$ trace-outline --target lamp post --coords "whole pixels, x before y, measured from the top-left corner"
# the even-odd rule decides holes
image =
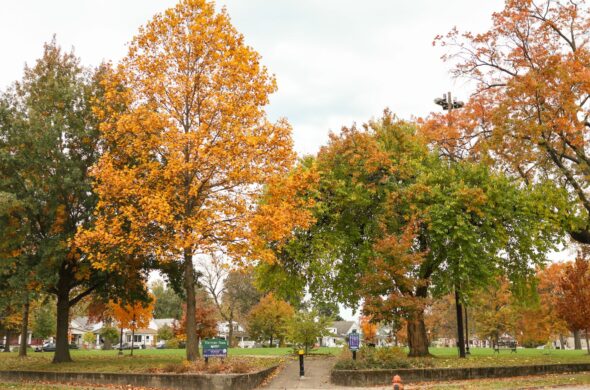
[[[466,357],[465,338],[463,327],[463,310],[460,298],[460,287],[457,282],[455,285],[455,300],[456,308],[457,330],[457,337],[458,335],[457,346],[459,351],[459,355],[462,359]],[[459,109],[465,106],[463,102],[452,98],[451,91],[446,94],[443,94],[443,98],[437,98],[434,100],[435,104],[441,106],[443,110],[448,111],[450,114],[453,109]],[[451,118],[449,114],[448,120],[448,126],[451,127]]]

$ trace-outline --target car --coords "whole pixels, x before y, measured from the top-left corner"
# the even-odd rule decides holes
[[[35,347],[35,352],[54,352],[56,349],[56,345],[53,343],[47,342],[49,343],[45,343],[40,346]]]
[[[117,344],[113,346],[113,349],[117,350],[121,349],[124,350],[128,350],[132,349],[132,347],[131,343],[124,342],[121,347],[120,344]],[[141,348],[140,344],[136,343],[133,344],[133,349],[139,349]]]
[[[243,348],[255,348],[256,346],[256,342],[252,340],[248,340],[246,341],[241,341],[238,343],[238,347]]]

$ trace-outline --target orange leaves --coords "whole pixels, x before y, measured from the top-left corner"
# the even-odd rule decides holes
[[[369,343],[372,344],[377,344],[377,337],[378,325],[371,322],[371,316],[361,316],[360,321],[360,326],[365,344]]]
[[[92,256],[95,267],[108,268],[140,254],[151,254],[163,261],[177,260],[186,249],[191,253],[214,251],[221,247],[240,256],[244,254],[243,245],[251,236],[250,222],[265,184],[287,173],[294,163],[295,155],[292,150],[291,127],[284,119],[272,124],[266,120],[264,109],[270,93],[276,90],[275,80],[260,63],[260,55],[243,43],[243,38],[230,23],[225,10],[217,13],[212,2],[201,0],[183,0],[173,8],[157,15],[143,27],[131,42],[128,54],[116,69],[105,71],[103,85],[105,96],[95,109],[102,119],[101,133],[105,143],[105,152],[93,171],[96,182],[95,189],[99,196],[98,219],[93,231],[79,233],[79,242]],[[304,223],[304,216],[294,216],[296,223]],[[271,215],[269,208],[260,215]],[[279,229],[274,236],[286,233]]]
[[[314,205],[313,190],[319,179],[315,164],[310,167],[299,166],[286,176],[273,178],[269,183],[262,202],[259,206],[251,221],[252,234],[250,240],[253,247],[253,252],[250,257],[269,262],[275,262],[275,251],[269,249],[268,244],[272,243],[275,248],[280,248],[292,235],[295,229],[304,229],[310,226],[314,221],[310,208]]]
[[[557,312],[560,317],[567,322],[568,326],[573,330],[586,330],[590,328],[590,262],[588,261],[586,253],[580,253],[574,262],[567,263],[563,268],[560,277],[556,278],[555,282],[559,289],[556,301]]]
[[[117,322],[119,327],[135,330],[148,327],[151,319],[153,318],[153,311],[155,300],[154,296],[150,296],[151,300],[149,303],[141,302],[135,302],[130,304],[116,303],[112,301],[108,303],[113,317]]]
[[[424,124],[422,130],[426,137],[448,155],[457,158],[471,158],[482,159],[495,164],[498,168],[530,181],[545,177],[565,183],[584,209],[583,218],[590,212],[590,201],[585,191],[588,180],[588,160],[586,152],[590,131],[588,97],[590,93],[590,49],[587,45],[587,30],[590,25],[590,10],[585,6],[579,6],[572,2],[547,0],[540,2],[525,0],[507,1],[504,10],[492,15],[493,27],[483,34],[460,33],[455,29],[443,38],[437,37],[449,51],[443,58],[447,60],[457,60],[454,73],[475,82],[476,92],[464,108],[445,115],[434,114]]]

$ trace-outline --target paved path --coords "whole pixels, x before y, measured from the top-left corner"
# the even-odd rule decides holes
[[[336,358],[317,357],[305,359],[305,377],[300,379],[299,376],[299,364],[298,360],[289,361],[280,373],[264,386],[260,388],[266,390],[303,389],[332,389],[353,390],[362,388],[348,387],[341,387],[330,384],[330,372],[336,361]],[[391,386],[385,387],[369,387],[373,390],[391,390]]]
[[[299,378],[299,364],[298,360],[291,360],[286,365],[279,373],[266,384],[259,389],[262,390],[279,390],[302,389],[324,389],[355,390],[367,389],[376,390],[391,390],[391,386],[363,387],[343,387],[334,385],[330,383],[330,372],[336,361],[336,358],[317,357],[305,359],[305,378]],[[547,389],[572,390],[582,390],[586,389],[590,390],[590,386],[586,385],[572,386],[565,386],[547,387]],[[429,386],[411,385],[407,385],[406,389],[411,390],[429,388]],[[436,384],[440,386],[441,382]]]

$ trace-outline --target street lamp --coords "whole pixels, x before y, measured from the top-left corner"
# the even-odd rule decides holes
[[[435,104],[439,105],[440,106],[446,111],[450,111],[454,109],[458,109],[463,107],[465,103],[461,101],[457,101],[456,98],[452,98],[451,94],[449,91],[447,94],[443,94],[443,97],[434,99]]]
[[[463,309],[460,300],[460,288],[456,284],[455,289],[456,317],[457,319],[457,331],[458,337],[457,344],[459,351],[459,357],[465,358],[466,354],[470,354],[468,342],[466,347],[465,339],[468,340],[467,317],[467,311],[465,307],[465,335],[463,331]],[[461,109],[465,104],[461,101],[456,100],[456,98],[452,98],[451,92],[449,92],[445,94],[444,93],[442,98],[438,98],[434,99],[434,103],[442,107],[443,110],[450,112],[454,109]],[[448,121],[449,120],[448,126],[451,127],[451,119],[449,115]]]

